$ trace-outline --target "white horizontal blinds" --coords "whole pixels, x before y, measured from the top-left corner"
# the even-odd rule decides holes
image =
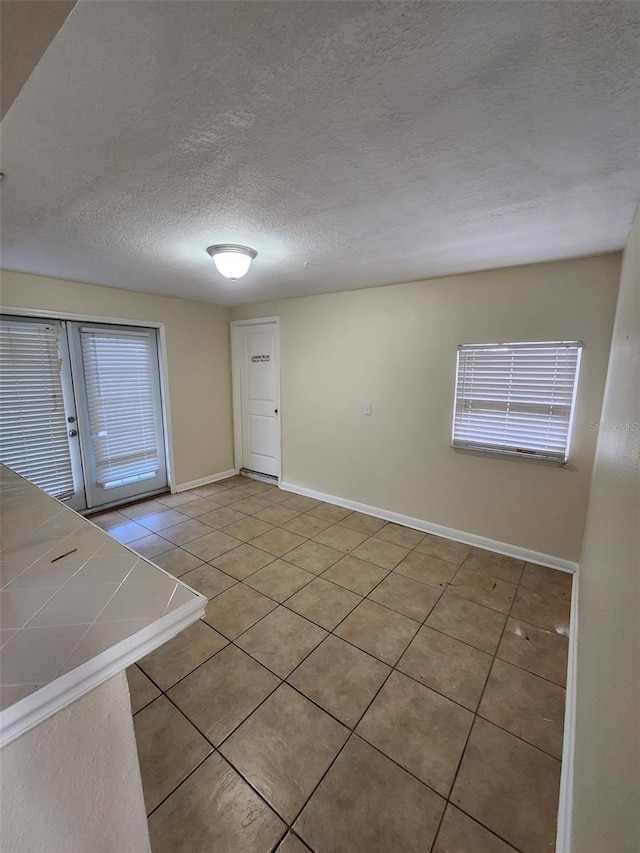
[[[61,363],[59,353],[59,327],[56,323],[24,322],[4,317],[0,319],[0,459],[4,463],[53,496],[59,498],[69,497],[74,491],[74,487],[61,378]]]
[[[155,330],[147,332],[80,327],[80,334],[90,434],[94,459],[97,486],[108,489],[155,477],[161,464],[161,450],[157,427],[155,384],[157,353]]]
[[[564,461],[567,457],[581,346],[580,342],[541,342],[474,345],[459,346],[453,436],[453,446],[507,452]]]

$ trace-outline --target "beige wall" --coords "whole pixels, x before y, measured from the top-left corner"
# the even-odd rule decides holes
[[[0,754],[0,801],[2,805],[2,820],[0,824],[0,850],[7,853],[150,853],[148,829],[126,676],[123,671],[4,747]]]
[[[190,301],[3,271],[1,280],[0,303],[4,306],[165,323],[166,334],[170,408],[175,470],[174,481],[178,485],[233,469],[233,444],[230,379],[229,311],[225,307]]]
[[[573,853],[638,853],[640,847],[640,218],[638,214],[625,254],[603,407],[599,423],[616,427],[599,435],[579,576],[576,725],[574,772]],[[630,432],[617,425],[630,425]]]
[[[596,439],[588,424],[599,418],[619,275],[620,256],[615,254],[578,260],[498,270],[410,284],[291,299],[231,309],[234,320],[279,314],[282,326],[282,428],[283,480],[294,484],[572,561],[579,559]],[[582,339],[584,348],[570,467],[562,468],[455,451],[449,448],[457,345],[462,342]],[[373,416],[362,416],[363,402],[373,403]]]

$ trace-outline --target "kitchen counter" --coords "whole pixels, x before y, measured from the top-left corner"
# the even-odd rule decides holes
[[[83,696],[180,632],[203,615],[206,599],[158,567],[110,537],[104,531],[7,468],[0,465],[1,572],[0,577],[0,747],[7,744]]]

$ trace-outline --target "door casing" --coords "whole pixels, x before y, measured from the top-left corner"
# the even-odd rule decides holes
[[[271,316],[235,321],[231,321],[232,386],[235,466],[236,474],[244,467],[242,404],[242,390],[241,369],[243,354],[241,348],[241,339],[236,330],[249,326],[274,325],[277,334],[279,354],[278,362],[280,366],[280,316]],[[279,369],[277,376],[278,391],[277,444],[277,476],[279,482],[282,478],[281,399],[281,377]]]

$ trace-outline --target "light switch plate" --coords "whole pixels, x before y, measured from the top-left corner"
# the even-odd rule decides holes
[[[372,413],[372,402],[368,402],[363,404],[363,414],[366,415],[371,415]]]

